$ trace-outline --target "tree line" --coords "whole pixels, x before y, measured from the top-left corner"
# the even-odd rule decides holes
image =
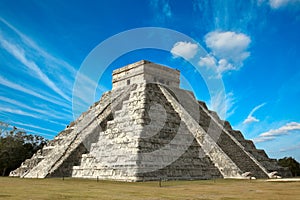
[[[9,175],[10,172],[20,166],[22,162],[29,158],[31,158],[35,152],[36,152],[40,149],[46,144],[47,140],[40,136],[36,135],[28,134],[23,130],[19,129],[4,122],[0,122],[0,175],[5,176]]]
[[[299,162],[297,162],[294,158],[290,157],[285,157],[283,158],[278,160],[279,165],[280,165],[284,167],[288,167],[290,170],[293,176],[300,176],[300,166]]]

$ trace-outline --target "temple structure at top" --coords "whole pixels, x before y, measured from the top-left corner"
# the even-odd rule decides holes
[[[112,83],[113,81],[113,89],[121,88],[131,84],[148,83],[159,83],[170,87],[174,87],[179,88],[180,80],[180,74],[179,70],[174,69],[170,68],[144,60],[140,61],[115,70],[113,72]]]

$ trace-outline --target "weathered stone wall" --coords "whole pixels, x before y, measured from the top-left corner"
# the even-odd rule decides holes
[[[73,177],[97,178],[104,179],[111,179],[131,181],[136,181],[157,180],[161,178],[174,179],[207,179],[215,177],[222,177],[222,175],[209,158],[203,154],[201,148],[187,128],[185,124],[181,124],[181,120],[178,114],[174,110],[172,106],[166,99],[157,84],[139,84],[136,90],[132,91],[129,100],[123,102],[123,106],[121,110],[115,112],[113,120],[108,122],[108,126],[106,131],[100,133],[98,142],[92,144],[91,153],[83,155],[80,166],[73,167]],[[182,141],[188,141],[187,145]]]
[[[146,118],[150,122],[145,125],[142,133],[142,137],[139,140],[139,164],[138,162],[139,170],[138,177],[143,180],[149,180],[158,179],[161,177],[169,179],[206,179],[214,177],[222,177],[222,175],[209,158],[203,154],[203,151],[192,134],[184,123],[179,115],[174,109],[165,96],[157,84],[148,84],[146,87],[146,104],[147,106],[145,112]]]
[[[72,175],[73,177],[94,178],[109,179],[128,180],[135,179],[134,171],[136,170],[136,162],[135,164],[137,148],[137,139],[139,135],[138,128],[139,128],[136,123],[133,106],[134,107],[132,102],[136,102],[141,99],[133,97],[138,93],[136,87],[127,94],[131,96],[122,102],[122,106],[118,107],[118,109],[113,110],[113,118],[111,121],[107,121],[106,130],[99,132],[99,138],[91,146],[90,153],[82,155],[81,164],[78,166],[74,166]],[[127,108],[129,104],[131,104],[131,108]]]

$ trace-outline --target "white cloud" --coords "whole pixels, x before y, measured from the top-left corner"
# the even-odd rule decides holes
[[[229,60],[227,60],[223,58],[224,59],[220,59],[218,62],[217,71],[220,75],[221,74],[224,72],[231,70],[235,70],[237,68],[232,64],[227,61]]]
[[[267,3],[271,8],[275,10],[280,9],[286,7],[292,7],[297,9],[299,8],[298,6],[300,2],[300,0],[257,0],[257,2],[259,6],[263,4],[263,3]]]
[[[213,54],[219,59],[224,58],[230,61],[232,61],[236,63],[244,61],[250,54],[247,50],[251,41],[251,39],[246,35],[242,33],[238,33],[229,31],[226,32],[215,31],[208,33],[205,37],[205,42],[207,46],[207,47],[211,49]]]
[[[248,116],[243,122],[243,124],[248,124],[254,122],[259,122],[259,121],[256,117],[250,116]]]
[[[300,130],[300,123],[295,122],[291,122],[277,129],[271,129],[271,130],[261,134],[260,136],[265,137],[278,136],[283,135],[287,135],[289,131]]]
[[[221,119],[225,119],[229,117],[234,114],[235,110],[234,105],[235,105],[235,101],[234,94],[231,92],[226,94],[222,91],[212,96],[210,101],[208,104],[209,109],[213,110],[217,112]]]
[[[247,117],[243,122],[243,124],[246,124],[254,122],[259,122],[259,118],[258,120],[257,118],[253,116],[254,112],[257,111],[257,110],[265,105],[265,103],[264,103],[262,104],[261,104],[252,109],[252,110]]]
[[[269,0],[270,7],[274,9],[277,9],[285,6],[294,4],[295,3],[300,3],[300,0]]]
[[[200,59],[198,63],[199,66],[203,67],[207,67],[212,69],[216,72],[217,76],[214,78],[221,78],[223,73],[227,71],[234,70],[236,70],[236,68],[233,64],[229,63],[226,59],[222,59],[218,60],[213,56],[209,54],[206,54],[208,55],[204,57],[200,57]]]
[[[258,143],[264,142],[271,141],[275,139],[275,137],[258,137],[256,138],[255,139],[254,137],[253,142]]]
[[[247,50],[251,42],[250,37],[242,33],[238,33],[229,31],[225,32],[218,31],[214,31],[207,34],[206,33],[205,40],[206,45],[210,50],[212,52],[205,57],[201,57],[198,64],[201,66],[213,67],[218,75],[216,76],[220,77],[223,73],[228,71],[237,70],[243,66],[243,61],[251,55]]]
[[[180,56],[188,60],[192,59],[196,54],[198,50],[198,45],[190,42],[185,42],[182,41],[175,43],[172,49],[171,48],[171,52],[175,58]]]
[[[276,9],[282,6],[283,6],[289,2],[291,0],[269,0],[269,3],[272,8]]]
[[[216,68],[216,64],[217,66],[216,62],[217,62],[214,56],[213,56],[209,54],[208,54],[204,57],[200,57],[200,59],[198,63],[199,66],[205,66],[209,68],[214,68],[212,69]]]
[[[268,141],[276,139],[276,137],[284,135],[288,135],[290,132],[295,131],[300,131],[300,123],[295,122],[291,122],[277,129],[272,129],[259,135],[258,137],[253,140],[253,141],[257,143],[260,142]]]

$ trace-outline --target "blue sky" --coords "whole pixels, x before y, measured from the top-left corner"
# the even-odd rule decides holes
[[[0,120],[24,129],[28,132],[38,134],[51,139],[73,119],[73,88],[77,74],[90,53],[96,46],[116,35],[125,31],[145,27],[159,27],[177,31],[193,39],[174,41],[169,51],[145,48],[128,52],[115,59],[105,68],[100,80],[90,80],[91,84],[98,84],[93,98],[85,103],[97,101],[103,92],[111,89],[111,74],[112,70],[130,63],[144,59],[179,69],[184,77],[182,87],[193,90],[199,100],[204,100],[211,109],[217,110],[220,115],[230,121],[234,128],[241,130],[246,138],[254,140],[257,147],[265,149],[269,156],[276,158],[292,156],[300,160],[300,47],[300,0],[265,0],[239,1],[235,0],[183,1],[154,0],[150,1],[130,0],[93,1],[29,0],[0,0]],[[220,81],[223,85],[224,92],[218,94],[218,90],[211,92],[205,80]],[[211,72],[209,77],[205,77],[198,71]],[[107,54],[119,48],[114,46],[107,50]],[[128,40],[127,44],[134,44],[135,40]],[[104,67],[99,63],[99,68]]]

